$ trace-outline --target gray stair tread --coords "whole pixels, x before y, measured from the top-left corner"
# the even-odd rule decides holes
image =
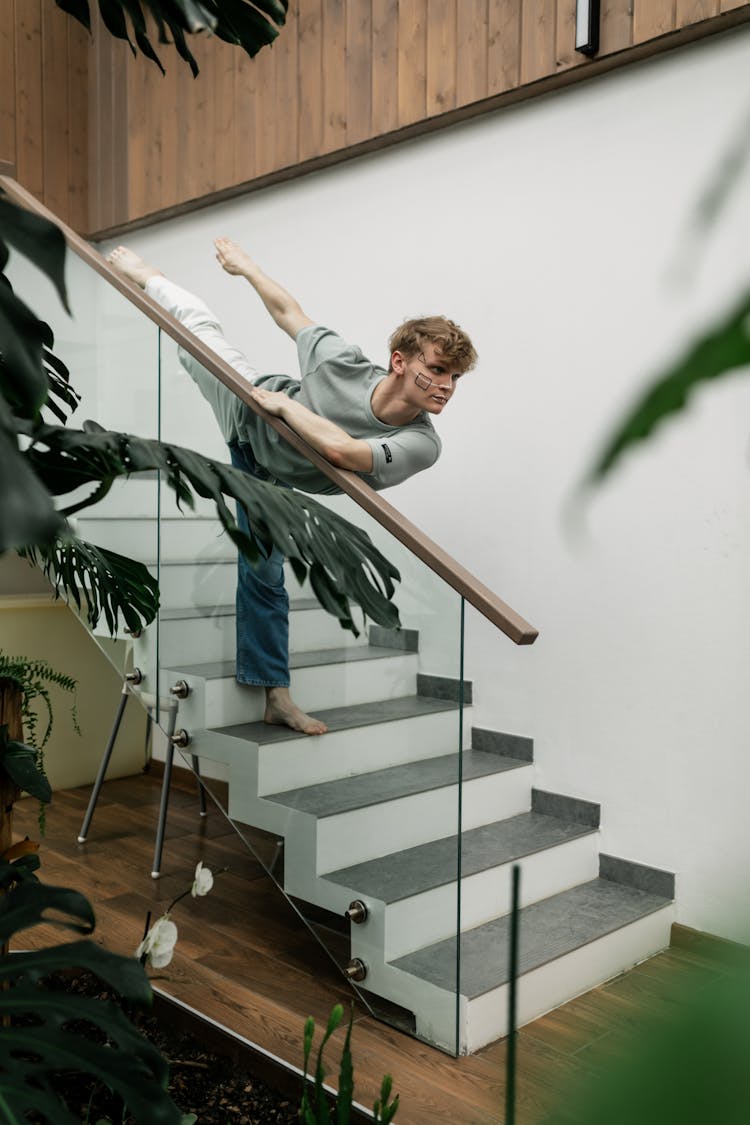
[[[455,881],[457,872],[457,839],[455,835],[332,872],[323,877],[329,881],[356,889],[357,893],[388,903],[396,902]],[[463,832],[461,842],[461,874],[463,878],[524,857],[594,832],[592,827],[533,812],[528,812]]]
[[[526,973],[669,905],[669,899],[604,879],[596,879],[524,908],[519,916],[519,973]],[[510,915],[492,921],[462,934],[460,956],[460,992],[471,1000],[507,983],[508,978]],[[456,938],[452,937],[410,953],[392,962],[395,967],[444,989],[455,991],[457,977],[456,954]]]
[[[235,603],[224,605],[197,605],[173,608],[165,608],[160,611],[160,617],[162,621],[182,620],[196,618],[208,618],[234,616],[236,612]],[[314,598],[295,598],[290,600],[290,612],[305,611],[320,608],[319,602]]]
[[[164,608],[160,610],[160,618],[162,622],[168,621],[198,619],[196,618],[207,619],[235,616],[235,604],[219,605],[212,604],[204,606],[195,605],[186,607]]]
[[[395,649],[376,646],[363,645],[359,646],[333,648],[304,652],[290,653],[289,666],[291,670],[320,666],[351,663],[374,659],[392,659],[405,655]],[[229,678],[235,678],[235,660],[207,662],[190,665],[170,666],[172,670],[186,676],[196,676],[207,680]]]
[[[415,695],[361,704],[345,706],[315,712],[316,717],[325,723],[331,733],[375,724],[415,718],[440,712],[458,710],[458,703]],[[270,726],[261,721],[237,724],[216,729],[221,733],[262,745],[293,740],[303,740],[309,742],[311,737],[282,726]]]
[[[143,564],[150,567],[192,567],[215,566],[236,566],[237,560],[236,548],[232,554],[229,550],[222,550],[222,552],[203,557],[199,555],[185,558],[162,556],[160,560],[152,556],[142,560]]]
[[[329,816],[424,792],[458,784],[458,754],[449,754],[270,795],[268,800],[321,817]],[[469,750],[463,753],[462,777],[464,782],[521,767],[528,764],[516,759],[504,758],[500,755]]]

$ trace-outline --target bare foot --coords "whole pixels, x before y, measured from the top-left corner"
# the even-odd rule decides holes
[[[108,256],[107,260],[124,276],[144,289],[148,280],[152,277],[161,275],[161,271],[150,265],[132,251],[123,246],[118,246]]]
[[[254,261],[239,245],[226,237],[216,238],[214,243],[217,252],[216,256],[219,263],[226,272],[232,275],[245,276],[256,268]]]
[[[319,735],[325,733],[328,728],[319,720],[302,712],[292,700],[288,689],[283,687],[266,689],[266,705],[264,720],[267,724],[284,725],[296,731],[310,735]]]

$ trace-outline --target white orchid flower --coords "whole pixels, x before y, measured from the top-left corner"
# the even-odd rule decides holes
[[[201,861],[196,866],[194,879],[191,890],[192,897],[201,897],[206,895],[211,890],[214,881],[212,872],[208,868],[204,868]]]
[[[177,927],[171,920],[168,913],[158,919],[149,930],[136,952],[136,957],[140,959],[145,954],[148,962],[153,969],[160,969],[166,967],[172,959],[178,935]]]

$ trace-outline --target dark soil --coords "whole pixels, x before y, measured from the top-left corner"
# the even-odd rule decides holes
[[[179,1028],[172,1014],[165,1011],[163,1002],[154,1013],[137,1012],[130,1017],[138,1029],[159,1051],[169,1064],[169,1092],[174,1102],[184,1114],[196,1114],[198,1125],[299,1125],[299,1098],[281,1093],[260,1081],[233,1050],[234,1059]],[[95,1123],[106,1118],[117,1125],[150,1125],[123,1113],[122,1102],[105,1087],[84,1074],[65,1073],[55,1077],[54,1086],[73,1114],[79,1115],[82,1122]],[[48,979],[48,986],[74,993],[113,999],[96,979],[87,974],[73,976],[63,975]]]

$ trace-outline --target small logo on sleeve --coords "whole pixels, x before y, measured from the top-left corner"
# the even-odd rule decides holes
[[[392,462],[393,458],[391,451],[388,445],[384,443],[381,443],[386,459],[386,463],[390,464]]]

